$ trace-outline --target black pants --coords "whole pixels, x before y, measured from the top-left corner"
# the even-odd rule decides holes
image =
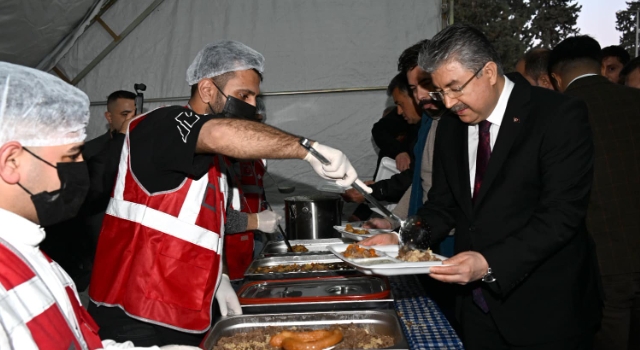
[[[90,301],[88,310],[100,328],[99,333],[101,339],[111,339],[118,342],[132,341],[136,347],[160,346],[172,344],[198,346],[203,339],[206,333],[194,334],[182,332],[165,327],[143,322],[130,317],[121,309],[117,307],[110,307],[98,306]],[[215,318],[219,318],[219,309],[217,303],[214,303],[213,309],[217,311]]]
[[[486,314],[475,304],[470,296],[463,298],[461,321],[462,333],[462,340],[466,350],[588,350],[593,349],[593,341],[595,330],[592,332],[556,341],[526,346],[518,346],[510,344],[502,337],[490,313]]]
[[[603,285],[605,296],[601,328],[596,336],[595,343],[595,349],[602,350],[628,350],[640,349],[640,273],[629,273],[631,274],[612,275],[602,276]]]

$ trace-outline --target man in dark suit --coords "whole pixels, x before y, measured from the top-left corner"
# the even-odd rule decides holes
[[[92,267],[93,259],[102,222],[110,197],[111,190],[116,177],[118,164],[126,130],[127,122],[133,118],[136,110],[135,103],[136,94],[128,91],[120,90],[109,94],[107,101],[107,110],[104,115],[108,123],[108,129],[104,134],[85,143],[82,154],[88,168],[91,182],[89,192],[78,215],[71,219],[45,228],[48,238],[41,243],[41,249],[62,266],[71,276],[80,292],[84,291],[89,283]]]
[[[593,143],[584,103],[549,90],[513,82],[504,76],[498,54],[481,32],[469,26],[453,25],[438,33],[420,56],[419,64],[431,74],[437,90],[431,96],[442,101],[457,117],[441,118],[435,145],[433,183],[427,201],[419,211],[423,227],[434,241],[441,240],[455,226],[455,255],[442,266],[432,268],[430,276],[438,280],[462,285],[457,305],[465,349],[590,349],[600,319],[601,306],[595,249],[584,225],[593,173]],[[398,235],[385,235],[366,243],[393,243],[398,241]],[[426,241],[415,237],[403,237],[421,248],[426,248]]]
[[[579,36],[565,39],[552,50],[549,71],[566,95],[577,97],[585,101],[588,107],[589,119],[593,134],[595,151],[594,178],[587,218],[587,227],[596,243],[605,296],[602,326],[595,339],[596,349],[619,350],[640,349],[640,235],[640,222],[638,218],[640,211],[640,145],[637,140],[640,135],[640,91],[614,83],[600,75],[600,47],[597,41],[587,36]]]

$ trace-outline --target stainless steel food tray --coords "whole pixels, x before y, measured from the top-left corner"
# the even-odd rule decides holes
[[[298,253],[288,252],[286,244],[282,241],[271,241],[267,242],[260,253],[260,257],[265,257],[287,255],[305,255],[323,253],[329,254],[329,251],[325,247],[332,244],[345,244],[352,243],[353,240],[341,238],[330,238],[328,239],[302,240],[290,240],[290,245],[303,245],[310,251],[305,253]]]
[[[265,304],[255,304],[241,305],[243,314],[257,314],[280,313],[303,312],[347,311],[348,310],[390,310],[394,309],[393,298],[391,294],[388,298],[373,300],[341,301],[323,302],[295,303]]]
[[[284,256],[268,257],[254,260],[245,272],[245,280],[251,281],[260,280],[295,278],[316,277],[353,275],[362,274],[351,266],[345,264],[345,268],[341,270],[330,270],[302,272],[262,273],[256,273],[255,270],[259,267],[265,266],[288,265],[297,264],[299,265],[311,263],[344,263],[333,254],[323,254],[319,255],[304,255]]]
[[[299,279],[273,280],[250,282],[246,283],[238,292],[241,305],[244,313],[273,313],[319,311],[347,310],[364,309],[384,309],[393,308],[393,300],[388,282],[385,277],[375,276],[350,276],[348,277],[323,277]]]
[[[279,314],[245,315],[233,316],[221,319],[206,336],[202,346],[206,350],[211,350],[221,337],[257,329],[263,329],[270,326],[289,327],[297,326],[297,327],[313,329],[326,328],[338,324],[354,324],[362,327],[373,333],[392,336],[396,343],[387,349],[399,350],[404,349],[409,350],[408,344],[404,336],[396,315],[395,310],[361,310],[359,311],[324,312]]]

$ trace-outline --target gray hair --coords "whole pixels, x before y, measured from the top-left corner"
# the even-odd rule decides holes
[[[445,63],[452,61],[457,61],[464,67],[474,72],[480,69],[486,64],[491,61],[497,65],[498,73],[504,75],[502,64],[499,56],[497,52],[483,33],[477,29],[468,25],[455,24],[444,29],[434,36],[428,46],[424,47],[421,51],[418,60],[418,64],[427,72],[432,73]]]

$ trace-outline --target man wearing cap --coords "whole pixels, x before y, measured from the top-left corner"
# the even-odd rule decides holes
[[[344,154],[336,149],[315,143],[313,147],[330,161],[330,165],[322,165],[299,144],[300,138],[261,123],[240,119],[244,117],[255,118],[255,99],[259,93],[264,60],[261,54],[239,42],[221,41],[206,46],[197,55],[187,72],[187,80],[193,90],[187,107],[175,106],[159,108],[131,121],[122,153],[118,177],[99,239],[89,293],[92,300],[89,309],[101,328],[101,336],[111,335],[116,339],[135,336],[140,344],[177,342],[197,345],[214,320],[215,299],[222,315],[242,313],[237,297],[223,268],[221,257],[224,238],[224,227],[229,189],[224,171],[225,156],[241,159],[278,158],[306,159],[320,176],[337,181],[339,185],[347,186],[356,180],[357,174]],[[224,118],[225,113],[241,118]]]
[[[0,194],[0,221],[2,225],[0,232],[0,349],[134,349],[131,342],[118,344],[111,340],[100,341],[96,324],[81,305],[73,282],[67,273],[38,248],[45,237],[45,232],[41,226],[54,224],[73,217],[79,210],[89,187],[89,177],[81,152],[89,115],[89,100],[85,93],[49,74],[26,67],[0,62]],[[190,347],[169,346],[162,349],[194,349]],[[147,349],[159,349],[155,346]]]

